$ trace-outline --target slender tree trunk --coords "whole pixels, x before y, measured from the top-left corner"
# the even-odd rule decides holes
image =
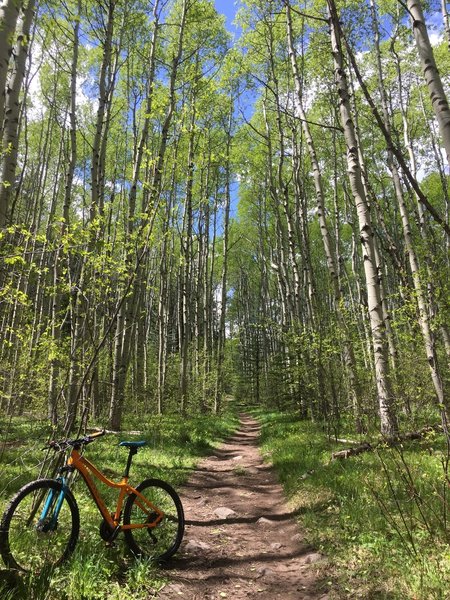
[[[214,401],[214,413],[219,414],[222,405],[223,385],[223,370],[225,355],[226,333],[227,288],[228,279],[229,229],[231,198],[231,172],[230,163],[231,141],[231,121],[232,117],[230,113],[230,119],[228,124],[226,149],[225,168],[225,200],[223,230],[223,239],[222,248],[223,256],[221,282],[221,289],[220,312],[217,347],[217,368]]]
[[[167,334],[168,316],[169,306],[168,308],[169,298],[167,276],[167,235],[164,235],[163,242],[161,249],[160,282],[158,309],[158,360],[157,383],[157,413],[162,415],[164,408],[166,381],[167,357]]]
[[[17,41],[14,50],[14,66],[8,81],[6,92],[2,148],[3,154],[0,166],[0,228],[7,224],[10,199],[13,194],[18,152],[18,140],[20,105],[19,97],[25,75],[26,60],[28,53],[31,26],[34,16],[35,0],[29,0],[20,18]]]
[[[3,124],[5,112],[6,84],[9,64],[14,40],[14,36],[21,0],[3,0],[0,6],[0,150],[3,128]]]
[[[287,237],[287,248],[290,266],[293,272],[291,317],[293,322],[299,321],[301,310],[301,279],[296,254],[296,235],[290,201],[289,184],[284,181],[285,151],[286,146],[285,127],[282,119],[281,96],[275,64],[275,56],[273,32],[270,27],[270,48],[269,57],[270,77],[272,81],[273,99],[276,109],[275,117],[278,131],[278,151],[279,155],[276,174],[270,168],[274,153],[271,147],[271,132],[265,104],[264,107],[264,114],[268,148],[269,173],[270,193],[275,206],[281,205],[286,225]],[[306,278],[305,295],[308,304],[309,300],[309,284],[312,280],[309,272]],[[303,262],[306,271],[309,270],[309,264],[306,247],[304,247],[304,255]],[[283,268],[286,273],[286,264],[283,262]]]
[[[157,44],[159,32],[159,0],[156,0],[154,4],[153,13],[154,18],[153,27],[148,64],[148,75],[147,92],[144,121],[134,164],[132,183],[129,196],[129,227],[132,226],[132,222],[135,217],[136,198],[138,182],[140,181],[142,160],[148,143],[149,127],[153,102],[153,98],[155,81],[156,58]]]
[[[214,252],[215,238],[215,229],[214,227],[212,245],[210,241],[211,213],[208,190],[209,184],[210,162],[208,157],[206,181],[203,185],[202,197],[207,199],[203,203],[203,208],[204,218],[203,229],[199,231],[199,260],[202,265],[200,287],[198,291],[199,305],[196,327],[198,333],[197,342],[197,354],[202,356],[202,376],[201,411],[206,412],[208,402],[209,390],[209,377],[211,369],[211,358],[212,348],[210,342],[210,334],[212,317],[212,303],[209,273],[211,261],[210,260],[210,249]],[[214,213],[217,205],[217,194],[215,200]]]
[[[145,247],[144,239],[149,239],[160,200],[160,192],[169,132],[175,108],[176,98],[175,87],[178,69],[182,54],[188,5],[188,0],[183,0],[180,21],[178,27],[179,31],[176,50],[172,60],[169,83],[169,102],[162,128],[157,157],[156,157],[150,181],[147,205],[142,208],[146,214],[142,221],[140,230],[143,238],[142,246]],[[116,430],[120,429],[124,396],[124,385],[128,361],[128,353],[129,344],[127,339],[125,345],[116,341],[114,353],[114,371],[110,404],[109,409],[109,428]],[[118,334],[129,336],[132,332],[126,330],[126,312],[130,317],[132,313],[130,309],[132,297],[129,302],[122,303],[118,316]],[[131,266],[131,257],[127,257],[126,262]],[[122,324],[119,329],[119,320]]]
[[[338,17],[334,0],[327,0],[330,15],[331,41],[335,72],[335,78],[340,104],[339,108],[347,149],[348,177],[359,221],[359,231],[363,254],[368,303],[375,368],[375,374],[382,434],[390,437],[395,436],[399,430],[393,408],[393,398],[389,376],[389,365],[380,287],[374,247],[373,233],[367,201],[362,178],[357,141],[350,106],[348,85],[344,68]]]
[[[110,98],[108,82],[108,72],[111,73],[112,63],[112,48],[115,17],[116,0],[108,0],[107,7],[106,34],[102,43],[103,49],[103,54],[99,79],[99,87],[98,108],[96,118],[96,126],[92,149],[91,170],[91,191],[90,222],[94,223],[99,210],[99,204],[103,203],[102,192],[102,143],[105,136],[105,115]]]
[[[362,422],[361,395],[356,369],[356,365],[353,348],[348,338],[349,334],[348,329],[340,308],[341,298],[341,292],[339,282],[337,262],[329,229],[326,218],[326,213],[323,189],[322,175],[313,138],[303,105],[303,96],[301,79],[297,61],[297,52],[295,47],[290,2],[286,2],[286,19],[288,46],[297,100],[296,106],[307,145],[312,166],[312,170],[316,199],[317,212],[322,240],[326,261],[334,295],[337,317],[345,336],[343,353],[349,377],[349,389],[354,411],[357,432],[361,432],[363,428]]]
[[[70,222],[70,208],[72,203],[73,185],[73,181],[77,158],[77,127],[76,118],[77,76],[79,48],[79,35],[80,25],[79,16],[81,9],[81,0],[78,0],[77,7],[77,14],[73,26],[73,50],[71,67],[70,88],[70,103],[69,120],[70,124],[69,141],[70,146],[68,168],[67,167],[63,209],[64,229],[68,227]]]
[[[413,241],[408,212],[397,167],[391,150],[388,149],[388,166],[392,175],[395,193],[399,208],[401,219],[404,239],[414,286],[415,295],[417,302],[419,317],[419,323],[422,333],[427,360],[430,368],[430,372],[436,395],[437,404],[440,410],[443,424],[447,431],[448,416],[447,411],[448,403],[445,396],[443,382],[440,371],[435,341],[435,337],[429,322],[429,308],[422,280],[420,268]],[[387,94],[384,83],[379,45],[379,35],[377,23],[376,8],[372,0],[371,1],[372,17],[375,39],[380,96],[382,101],[382,107],[386,128],[389,133],[391,128],[388,107]]]
[[[337,300],[339,299],[340,293],[338,282],[336,262],[332,247],[332,243],[331,238],[326,220],[326,216],[321,170],[318,159],[313,138],[311,134],[310,127],[303,106],[303,96],[301,79],[297,61],[297,53],[295,48],[291,12],[290,2],[286,3],[286,17],[288,44],[290,60],[294,79],[295,88],[297,103],[295,107],[298,112],[302,127],[305,137],[312,166],[312,173],[316,197],[317,211],[326,260],[334,291]]]
[[[180,410],[184,414],[186,410],[188,401],[189,365],[189,352],[191,337],[191,302],[192,280],[193,261],[192,256],[192,237],[193,217],[192,212],[193,190],[194,162],[195,124],[196,112],[195,105],[191,107],[191,119],[189,135],[189,143],[187,165],[187,175],[182,240],[182,249],[183,263],[181,271],[181,326],[180,355]]]
[[[447,8],[447,4],[446,0],[441,0],[441,7],[442,13],[445,32],[446,33],[448,49],[450,50],[450,27],[449,14]]]
[[[379,250],[379,238],[374,236],[373,241],[375,255],[375,263],[377,268],[383,318],[385,329],[392,377],[392,381],[396,380],[397,354],[390,319],[390,314],[387,302],[388,295],[386,291],[386,284],[384,276],[383,258]],[[356,139],[358,146],[358,156],[361,167],[362,181],[364,188],[365,197],[374,204],[377,203],[377,197],[373,192],[370,184],[363,152],[362,147],[357,106],[355,101],[356,95],[353,79],[350,72],[350,88],[354,118],[354,128]]]
[[[61,228],[61,238],[63,239],[70,225],[70,209],[72,204],[73,182],[77,158],[76,111],[76,83],[79,49],[79,36],[80,22],[78,17],[81,9],[81,0],[77,2],[77,14],[73,26],[73,48],[71,68],[69,120],[70,124],[69,139],[69,159],[66,174],[63,207],[63,220]],[[52,339],[56,349],[59,343],[61,331],[59,312],[61,308],[61,293],[59,288],[61,277],[62,265],[61,246],[58,246],[55,255],[53,269],[53,290],[52,313]],[[58,396],[57,387],[57,379],[59,371],[59,358],[56,353],[50,364],[48,395],[48,418],[55,426],[57,422],[57,400]]]
[[[166,383],[167,365],[169,325],[170,301],[170,274],[173,266],[172,261],[173,254],[169,237],[171,229],[171,218],[173,206],[173,201],[176,191],[176,177],[177,155],[178,147],[176,146],[174,152],[170,190],[170,195],[164,211],[162,229],[161,260],[159,270],[159,279],[158,318],[158,354],[157,387],[157,410],[158,414],[164,413],[166,394]]]
[[[439,72],[436,64],[432,47],[429,38],[420,0],[407,0],[407,5],[411,20],[413,32],[421,62],[423,72],[428,88],[431,100],[436,117],[438,121],[449,166],[450,166],[450,109]]]

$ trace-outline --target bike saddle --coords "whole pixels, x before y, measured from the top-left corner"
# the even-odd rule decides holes
[[[121,446],[131,448],[136,448],[136,449],[146,445],[147,443],[145,440],[143,441],[121,441],[118,446]]]

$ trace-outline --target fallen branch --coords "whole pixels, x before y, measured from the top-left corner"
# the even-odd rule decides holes
[[[125,435],[143,435],[143,431],[119,431],[111,430],[95,427],[91,429],[94,432],[104,431],[106,433],[104,434]]]
[[[372,443],[370,442],[364,442],[356,446],[352,447],[332,453],[332,460],[339,459],[344,459],[361,454],[365,452],[372,451],[381,446],[394,446],[404,441],[423,439],[428,434],[435,432],[442,432],[442,425],[435,425],[433,426],[427,426],[417,431],[401,434],[394,438],[390,439],[384,438]]]
[[[380,442],[374,446],[368,442],[359,445],[355,447],[351,447],[343,450],[332,453],[332,460],[349,458],[350,456],[354,456],[372,450],[377,446],[378,446]]]

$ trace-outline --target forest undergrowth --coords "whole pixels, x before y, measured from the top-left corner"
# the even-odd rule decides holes
[[[385,447],[343,460],[332,460],[332,452],[344,446],[326,435],[320,424],[300,420],[296,414],[255,411],[262,424],[261,444],[264,456],[274,464],[293,510],[297,510],[309,542],[326,555],[322,575],[330,580],[330,600],[347,598],[405,600],[444,600],[449,598],[450,562],[448,499],[448,482],[445,471],[447,452],[442,436],[434,433],[422,440],[405,443],[391,448]]]
[[[349,598],[403,600],[447,599],[450,579],[450,561],[447,481],[445,470],[447,451],[442,437],[434,431],[421,441],[414,440],[392,448],[384,447],[344,460],[332,460],[332,453],[344,447],[319,424],[301,420],[296,413],[269,412],[259,409],[252,411],[262,424],[261,449],[265,457],[276,469],[291,508],[297,512],[308,542],[325,555],[320,576],[328,580],[331,589],[330,600]],[[24,598],[34,600],[147,599],[153,597],[166,581],[166,574],[149,563],[129,556],[121,539],[112,547],[106,547],[98,533],[101,519],[82,482],[75,482],[74,490],[81,512],[82,524],[79,543],[71,560],[55,571],[36,577],[13,579],[8,571],[0,569],[0,597],[9,600]],[[119,439],[146,439],[149,445],[134,458],[131,481],[135,483],[149,476],[165,479],[177,488],[186,480],[196,462],[236,428],[238,418],[229,412],[220,418],[202,415],[183,419],[176,417],[144,417],[137,423],[127,423],[130,434],[110,434],[90,446],[87,452],[89,458],[113,478],[121,474],[126,458],[126,452],[117,452]],[[0,512],[4,509],[7,501],[20,486],[41,474],[43,454],[41,449],[50,436],[47,421],[16,418],[0,424],[2,434],[0,468]],[[101,489],[108,498],[108,490]]]
[[[5,600],[92,600],[96,599],[121,600],[149,600],[164,585],[166,578],[165,572],[146,560],[137,560],[129,554],[120,535],[115,546],[107,547],[99,534],[101,517],[83,482],[78,479],[72,488],[80,510],[81,522],[79,542],[70,560],[52,572],[30,577],[13,577],[10,571],[0,568],[0,599]],[[120,440],[146,439],[147,445],[133,460],[130,483],[136,485],[145,478],[152,477],[163,479],[177,488],[187,479],[196,462],[236,428],[238,419],[230,414],[225,414],[220,417],[194,416],[184,419],[177,416],[158,417],[145,415],[136,422],[126,423],[126,430],[134,433],[109,434],[89,446],[85,455],[110,478],[119,480],[127,460],[127,451],[116,448]],[[2,513],[10,497],[24,484],[43,474],[41,465],[46,453],[41,450],[52,434],[47,422],[22,417],[0,422],[0,513]],[[111,506],[115,506],[116,496],[107,493],[112,490],[100,484],[99,489],[106,499],[110,498]]]

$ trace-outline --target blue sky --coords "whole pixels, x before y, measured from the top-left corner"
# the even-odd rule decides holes
[[[215,0],[215,5],[218,12],[226,16],[226,25],[228,30],[233,33],[236,33],[236,27],[234,27],[232,23],[235,17],[236,12],[239,4],[238,0]]]

